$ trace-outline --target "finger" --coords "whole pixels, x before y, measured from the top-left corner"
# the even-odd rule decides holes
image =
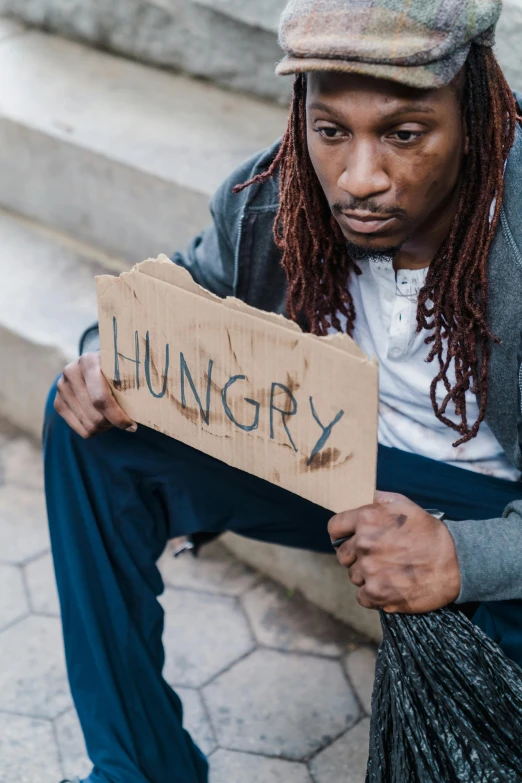
[[[365,585],[359,588],[356,594],[356,600],[363,608],[375,610],[381,608],[375,604],[370,600],[365,592]]]
[[[336,515],[329,520],[328,527],[328,531],[332,542],[336,541],[342,538],[353,535],[356,530],[356,511],[347,511]]]
[[[64,372],[64,378],[65,384],[63,388],[63,393],[67,402],[75,414],[85,424],[85,419],[94,427],[96,431],[103,431],[113,426],[100,412],[95,409],[90,398],[83,373],[78,363],[71,371],[68,367]]]
[[[390,604],[390,596],[385,593],[380,585],[373,579],[369,579],[367,578],[359,589],[356,596],[359,603],[366,608],[380,609]]]
[[[91,372],[101,372],[99,365],[99,355],[85,354],[77,360],[67,365],[58,383],[58,389],[71,409],[91,435],[105,431],[113,425],[99,412],[93,407],[85,382],[84,374]]]
[[[101,371],[91,372],[84,372],[85,385],[86,385],[90,400],[97,412],[104,416],[106,420],[119,429],[135,431],[138,427],[123,410],[118,404],[112,393],[111,387]]]
[[[355,563],[349,570],[350,581],[359,588],[365,585],[365,579],[362,571],[360,567]]]
[[[100,414],[94,409],[88,398],[86,389],[82,402],[77,395],[81,390],[80,382],[75,378],[74,387],[72,383],[64,374],[58,383],[58,391],[60,396],[86,431],[91,436],[109,429],[112,425]]]
[[[355,537],[352,537],[341,546],[336,549],[337,559],[342,566],[348,568],[354,564],[357,558],[356,551],[356,544]]]
[[[354,534],[350,534],[350,535],[342,537],[342,538],[332,541],[332,545],[334,549],[339,550],[344,544],[348,542],[353,538]]]
[[[91,437],[88,431],[81,423],[63,399],[63,398],[58,395],[56,396],[54,406],[56,411],[66,422],[71,429],[83,438],[87,439]]]

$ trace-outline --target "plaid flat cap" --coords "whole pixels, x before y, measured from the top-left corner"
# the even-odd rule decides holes
[[[278,42],[286,54],[275,70],[280,75],[302,72],[331,70],[357,73],[399,82],[417,88],[436,88],[448,84],[465,63],[472,41],[491,46],[494,41],[494,30],[502,8],[502,0],[290,0],[281,17]]]

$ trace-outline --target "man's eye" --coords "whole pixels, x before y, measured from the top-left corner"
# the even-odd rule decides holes
[[[338,138],[342,135],[342,131],[336,128],[327,126],[325,127],[317,128],[316,131],[318,133],[324,138],[331,139]]]
[[[424,134],[421,132],[406,130],[400,130],[392,134],[392,137],[394,137],[401,142],[408,142],[413,141],[421,137]]]

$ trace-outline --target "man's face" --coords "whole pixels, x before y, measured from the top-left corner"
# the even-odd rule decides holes
[[[397,248],[427,231],[435,229],[452,207],[466,146],[465,133],[457,92],[452,86],[426,91],[416,90],[390,82],[357,75],[328,72],[308,74],[307,105],[307,137],[310,157],[331,209],[347,240],[359,249],[381,251]]]

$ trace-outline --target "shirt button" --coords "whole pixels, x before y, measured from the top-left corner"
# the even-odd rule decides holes
[[[401,353],[400,349],[397,347],[393,347],[395,348],[390,349],[389,354],[390,358],[395,359],[399,358]]]

